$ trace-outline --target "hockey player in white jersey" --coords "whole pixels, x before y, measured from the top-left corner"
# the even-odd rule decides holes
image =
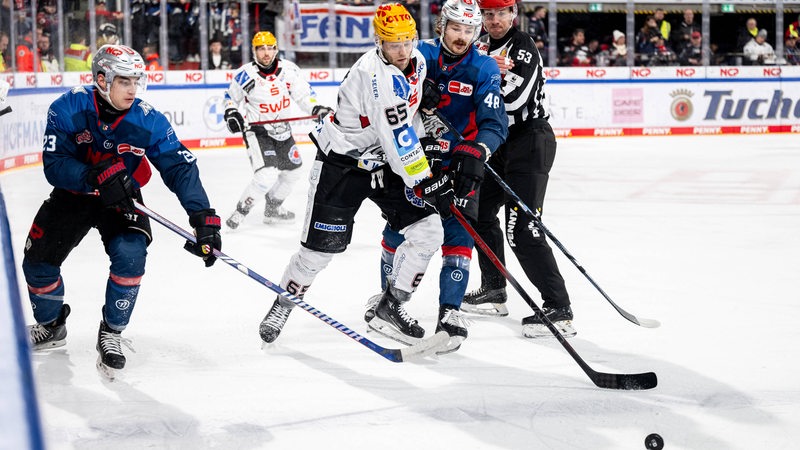
[[[425,130],[417,113],[426,72],[425,60],[416,48],[417,38],[415,21],[404,7],[396,2],[378,6],[373,22],[377,49],[368,51],[354,64],[340,86],[335,114],[327,115],[310,135],[318,150],[310,178],[309,200],[299,251],[293,255],[283,275],[280,285],[295,296],[302,298],[318,273],[326,267],[335,254],[344,252],[351,239],[355,215],[365,199],[373,201],[391,224],[404,233],[406,239],[396,252],[393,275],[376,308],[374,319],[368,324],[371,329],[410,345],[424,337],[424,330],[403,307],[421,281],[431,258],[443,241],[441,219],[432,209],[449,214],[448,206],[452,201],[452,187],[448,176],[433,177],[416,130]],[[294,304],[279,296],[260,325],[260,335],[265,342],[273,342],[278,336]]]
[[[262,195],[266,199],[263,223],[292,222],[295,217],[294,213],[283,208],[282,204],[299,176],[299,169],[302,163],[289,123],[279,120],[292,118],[291,105],[296,104],[301,110],[321,118],[332,109],[318,104],[315,92],[301,76],[298,66],[292,62],[279,58],[276,38],[267,30],[255,34],[252,40],[252,46],[254,61],[243,66],[236,72],[225,94],[225,120],[230,133],[243,133],[250,161],[254,175],[242,194],[233,213],[226,222],[229,228],[236,230]]]

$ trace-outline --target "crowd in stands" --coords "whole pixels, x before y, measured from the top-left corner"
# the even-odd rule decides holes
[[[274,31],[283,9],[283,0],[253,0],[247,2],[249,24],[243,24],[239,0],[207,1],[207,45],[200,44],[200,2],[196,0],[168,0],[167,5],[166,47],[160,46],[161,0],[130,0],[131,43],[122,41],[124,23],[121,0],[62,0],[63,14],[58,14],[56,0],[37,0],[35,16],[31,16],[31,0],[0,0],[0,71],[11,71],[12,51],[17,71],[86,71],[90,66],[91,50],[107,43],[121,43],[129,45],[141,53],[152,70],[200,68],[201,52],[206,50],[207,69],[234,69],[242,63],[242,53],[249,51],[249,43],[243,42],[243,27],[249,26],[249,35],[261,30]],[[566,33],[561,30],[557,43],[551,43],[548,28],[548,11],[546,6],[519,3],[520,14],[516,23],[534,39],[546,65],[571,66],[627,66],[631,61],[638,66],[670,65],[699,66],[705,63],[734,65],[761,64],[800,64],[797,45],[800,16],[786,14],[786,31],[770,37],[767,30],[759,27],[756,18],[741,15],[742,23],[740,29],[731,32],[727,42],[736,42],[734,51],[719,52],[716,42],[704,47],[700,20],[693,9],[685,9],[679,17],[674,13],[670,22],[664,9],[658,8],[650,15],[636,14],[637,29],[634,36],[628,36],[622,31],[611,26],[601,31],[576,27]],[[443,0],[431,0],[428,23],[433,28]],[[422,13],[419,0],[405,0],[407,9],[419,19]],[[89,1],[94,1],[95,33],[89,31]],[[782,57],[778,56],[769,41],[784,38]],[[336,0],[340,3],[356,5],[373,5],[371,0]],[[65,44],[58,41],[59,22],[63,18]],[[550,45],[556,45],[556,61],[548,61]],[[11,17],[15,18],[16,39],[11,39]],[[95,45],[91,45],[91,36],[96,36]],[[435,35],[432,29],[422,35]],[[163,48],[167,54],[162,57],[159,53]],[[62,53],[64,61],[57,60]]]

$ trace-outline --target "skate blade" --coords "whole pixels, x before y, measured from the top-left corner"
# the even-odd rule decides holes
[[[294,218],[290,219],[270,218],[264,218],[263,221],[264,224],[291,224],[295,223],[296,219]]]
[[[416,337],[408,336],[398,331],[396,328],[377,316],[374,316],[372,320],[368,322],[368,331],[373,331],[384,336],[409,346],[414,345],[425,339]]]
[[[100,356],[98,356],[96,363],[96,367],[101,377],[107,381],[112,382],[116,380],[118,373],[117,369],[112,368],[104,364]]]
[[[540,324],[529,324],[523,325],[522,332],[523,336],[527,338],[537,339],[544,338],[554,338],[554,336],[546,325]],[[561,321],[553,323],[555,326],[562,335],[566,338],[574,337],[577,333],[572,325],[572,321]]]
[[[400,350],[403,361],[412,361],[421,359],[436,354],[449,343],[450,337],[445,331],[441,331],[429,338],[425,339],[421,339],[415,344]]]
[[[64,346],[66,342],[65,340],[53,341],[41,344],[37,346],[32,347],[32,351],[46,351],[58,348]]]
[[[446,341],[444,347],[437,351],[436,352],[437,355],[442,355],[454,352],[459,349],[461,344],[466,338],[462,336],[456,336],[450,337],[448,334],[448,341]],[[443,330],[439,333],[444,332]]]
[[[504,317],[508,316],[509,312],[505,304],[501,303],[487,303],[475,305],[464,303],[462,303],[460,309],[465,312],[478,315]]]

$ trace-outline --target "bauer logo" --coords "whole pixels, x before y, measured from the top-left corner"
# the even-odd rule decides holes
[[[673,99],[673,100],[670,106],[670,112],[673,118],[678,121],[683,121],[687,120],[691,117],[693,110],[693,106],[691,98],[694,95],[692,91],[685,89],[678,89],[669,94]]]
[[[203,118],[205,125],[211,130],[216,131],[220,131],[225,128],[224,113],[225,107],[224,102],[224,98],[220,96],[213,96],[205,101]]]

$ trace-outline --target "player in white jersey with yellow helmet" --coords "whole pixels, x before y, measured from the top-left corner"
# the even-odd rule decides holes
[[[297,105],[304,112],[321,117],[330,112],[330,108],[318,104],[315,92],[303,78],[297,65],[278,56],[277,42],[273,34],[267,31],[257,32],[252,41],[254,61],[243,66],[236,72],[225,94],[225,118],[228,129],[233,133],[243,133],[254,175],[238,201],[235,212],[225,221],[229,228],[237,229],[261,196],[265,197],[264,223],[289,222],[294,220],[295,214],[281,206],[299,175],[298,170],[302,163],[289,123],[281,120],[296,117],[291,104]]]
[[[299,297],[304,295],[318,273],[326,267],[335,254],[344,252],[351,240],[354,217],[364,200],[368,199],[375,203],[390,223],[402,230],[406,238],[404,244],[397,249],[393,274],[369,324],[370,328],[407,344],[413,344],[424,336],[424,329],[404,310],[404,305],[419,284],[431,258],[443,241],[441,218],[433,210],[447,211],[452,198],[452,187],[448,177],[433,177],[416,131],[424,129],[417,113],[427,64],[417,49],[416,23],[404,6],[395,3],[378,6],[373,22],[377,48],[366,53],[354,64],[340,86],[335,114],[326,116],[310,135],[318,150],[310,178],[311,183],[300,249],[289,261],[280,284],[287,291]],[[279,297],[261,324],[260,333],[264,342],[273,342],[278,336],[294,304]]]

